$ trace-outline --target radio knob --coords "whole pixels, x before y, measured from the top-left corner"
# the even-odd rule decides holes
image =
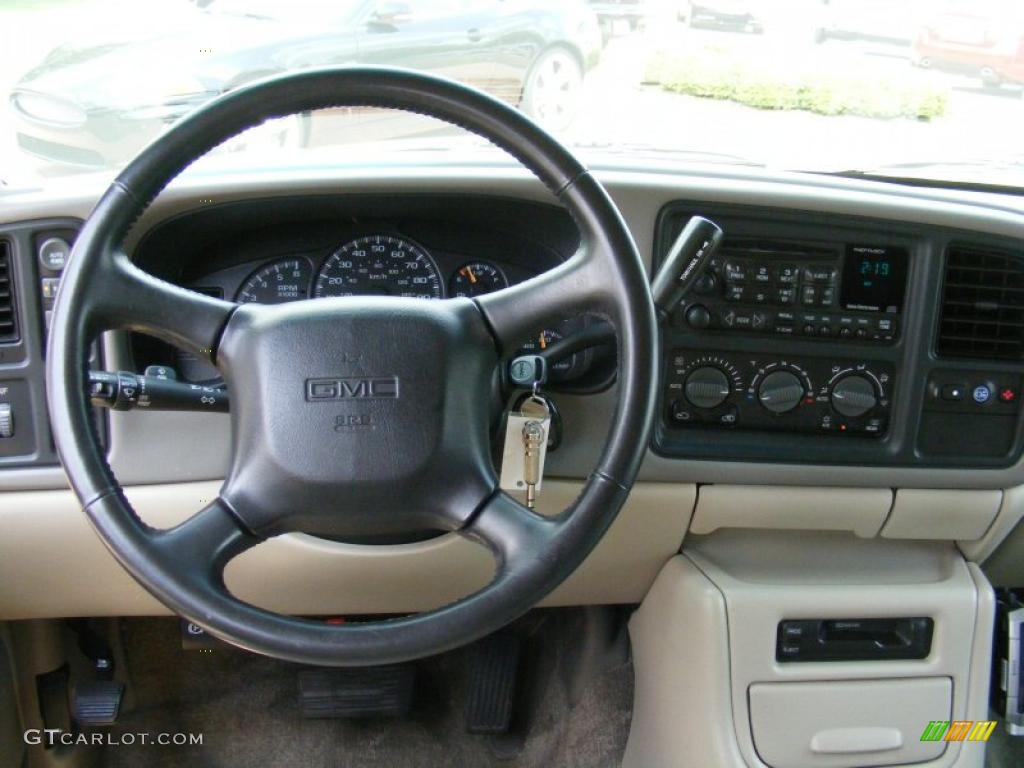
[[[855,418],[865,415],[875,407],[878,402],[874,385],[865,377],[858,375],[850,375],[837,382],[832,389],[831,398],[831,404],[835,411],[848,418]]]
[[[684,389],[687,400],[696,407],[707,409],[714,408],[724,403],[731,391],[727,377],[720,369],[710,366],[704,366],[694,370],[687,378]]]
[[[805,394],[804,386],[796,375],[787,371],[776,371],[765,377],[758,389],[758,397],[763,407],[772,412],[778,414],[786,413],[797,407]]]
[[[699,304],[695,304],[688,308],[685,315],[688,325],[693,328],[699,330],[707,329],[711,324],[712,318],[710,312],[705,306]]]

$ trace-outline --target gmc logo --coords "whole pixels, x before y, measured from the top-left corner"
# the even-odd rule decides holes
[[[399,377],[354,377],[352,378],[310,379],[306,381],[306,400],[313,401],[388,399],[399,399]]]

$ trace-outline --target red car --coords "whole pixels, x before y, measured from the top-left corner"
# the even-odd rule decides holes
[[[917,35],[914,44],[914,62],[923,67],[978,74],[986,85],[998,86],[1004,83],[1024,84],[1024,13],[1017,2],[1002,0],[992,0],[988,2],[951,3],[924,23]]]

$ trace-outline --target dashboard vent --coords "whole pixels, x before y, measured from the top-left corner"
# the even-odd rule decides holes
[[[16,309],[14,297],[14,281],[9,244],[0,240],[0,343],[11,343],[19,340]]]
[[[977,246],[954,244],[947,249],[938,353],[945,356],[1014,360],[1024,359],[1024,255]]]

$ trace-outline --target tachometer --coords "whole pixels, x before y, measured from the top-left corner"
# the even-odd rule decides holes
[[[312,275],[312,265],[304,258],[294,258],[265,264],[249,276],[242,285],[236,296],[236,302],[243,303],[277,304],[309,298]]]
[[[356,239],[342,246],[327,259],[317,277],[314,290],[315,297],[382,295],[434,299],[442,298],[442,280],[436,264],[423,248],[404,238],[386,235],[374,235]]]

